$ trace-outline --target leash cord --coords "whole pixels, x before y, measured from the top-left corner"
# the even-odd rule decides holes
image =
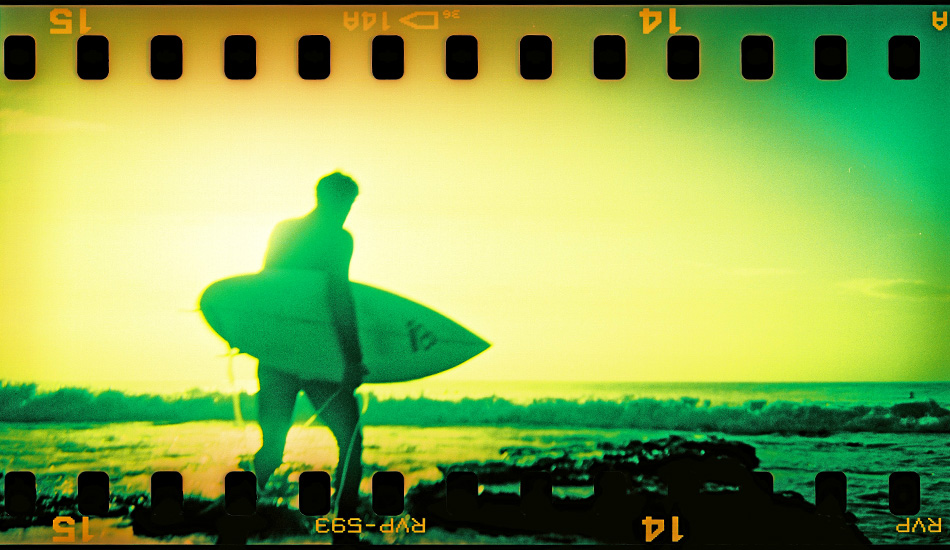
[[[244,428],[245,423],[241,412],[240,401],[240,396],[235,385],[236,383],[233,367],[233,358],[240,352],[235,348],[230,348],[228,355],[228,374],[232,392],[232,401],[234,410],[235,420],[240,428]]]

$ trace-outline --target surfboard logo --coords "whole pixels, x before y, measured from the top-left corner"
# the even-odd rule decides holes
[[[435,335],[421,324],[413,320],[408,320],[407,325],[409,334],[410,344],[413,352],[421,351],[426,351],[430,349],[437,343],[437,339]]]

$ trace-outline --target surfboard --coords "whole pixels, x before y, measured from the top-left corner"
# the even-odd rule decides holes
[[[325,273],[313,270],[263,270],[257,273],[234,276],[214,282],[203,291],[199,299],[199,308],[209,326],[233,348],[257,358],[261,364],[311,380],[319,379],[338,382],[343,378],[344,358],[331,321]],[[423,305],[388,291],[365,284],[351,282],[357,318],[358,332],[365,365],[370,373],[363,380],[367,383],[388,383],[419,379],[456,367],[487,349],[490,344],[449,318]]]

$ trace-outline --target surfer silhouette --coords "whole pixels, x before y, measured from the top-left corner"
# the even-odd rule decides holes
[[[282,371],[276,366],[261,361],[258,368],[260,390],[258,394],[258,418],[264,443],[254,458],[254,470],[262,491],[273,472],[280,466],[298,392],[303,390],[325,424],[332,432],[340,449],[334,482],[339,517],[356,517],[359,485],[362,477],[362,437],[359,427],[360,410],[354,392],[367,372],[364,365],[357,330],[357,320],[349,278],[349,266],[353,251],[353,237],[342,226],[358,193],[358,185],[349,177],[337,171],[320,179],[316,188],[317,206],[305,216],[280,222],[271,233],[264,263],[264,270],[277,269],[321,270],[328,275],[328,293],[332,319],[345,359],[343,381],[339,384],[317,379],[306,379]],[[314,372],[319,373],[320,365],[314,365]],[[334,541],[343,537],[334,532]]]

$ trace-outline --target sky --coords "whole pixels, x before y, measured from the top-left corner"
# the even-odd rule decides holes
[[[923,8],[872,6],[753,8],[679,7],[676,24],[701,40],[700,77],[676,82],[665,75],[666,21],[647,35],[634,8],[618,6],[598,8],[465,7],[434,30],[411,30],[397,21],[412,8],[388,6],[360,10],[388,14],[389,30],[344,28],[341,7],[87,7],[86,25],[110,39],[111,73],[104,81],[82,81],[75,75],[75,34],[50,35],[48,8],[0,7],[0,37],[29,33],[37,39],[39,69],[31,82],[0,80],[0,380],[172,393],[192,388],[229,389],[225,345],[194,310],[201,291],[214,280],[260,269],[270,231],[277,222],[310,211],[317,179],[337,169],[353,176],[362,190],[345,225],[356,239],[350,278],[395,292],[439,310],[493,344],[487,351],[453,370],[413,384],[457,380],[718,381],[950,381],[950,188],[943,159],[950,142],[945,105],[950,101],[946,47]],[[375,81],[370,73],[370,40],[381,32],[405,37],[406,76],[398,81]],[[598,81],[591,73],[592,40],[599,34],[621,34],[627,41],[628,73],[621,81]],[[747,34],[769,34],[775,42],[775,75],[768,81],[743,81],[739,71],[739,42]],[[177,81],[153,81],[148,72],[148,40],[158,34],[178,34],[184,42],[184,75]],[[518,41],[526,34],[546,34],[554,40],[553,76],[545,81],[525,81],[517,73]],[[813,40],[822,34],[841,34],[849,41],[848,75],[841,81],[818,81],[813,74]],[[258,74],[251,81],[228,81],[222,71],[223,40],[230,34],[253,34],[258,43]],[[330,79],[304,82],[296,73],[296,40],[306,34],[325,34],[332,42]],[[479,37],[479,77],[453,82],[444,76],[444,40],[455,33]],[[887,40],[894,34],[915,34],[921,39],[921,76],[909,82],[887,77]],[[236,387],[256,391],[255,360],[244,355],[235,360]]]

